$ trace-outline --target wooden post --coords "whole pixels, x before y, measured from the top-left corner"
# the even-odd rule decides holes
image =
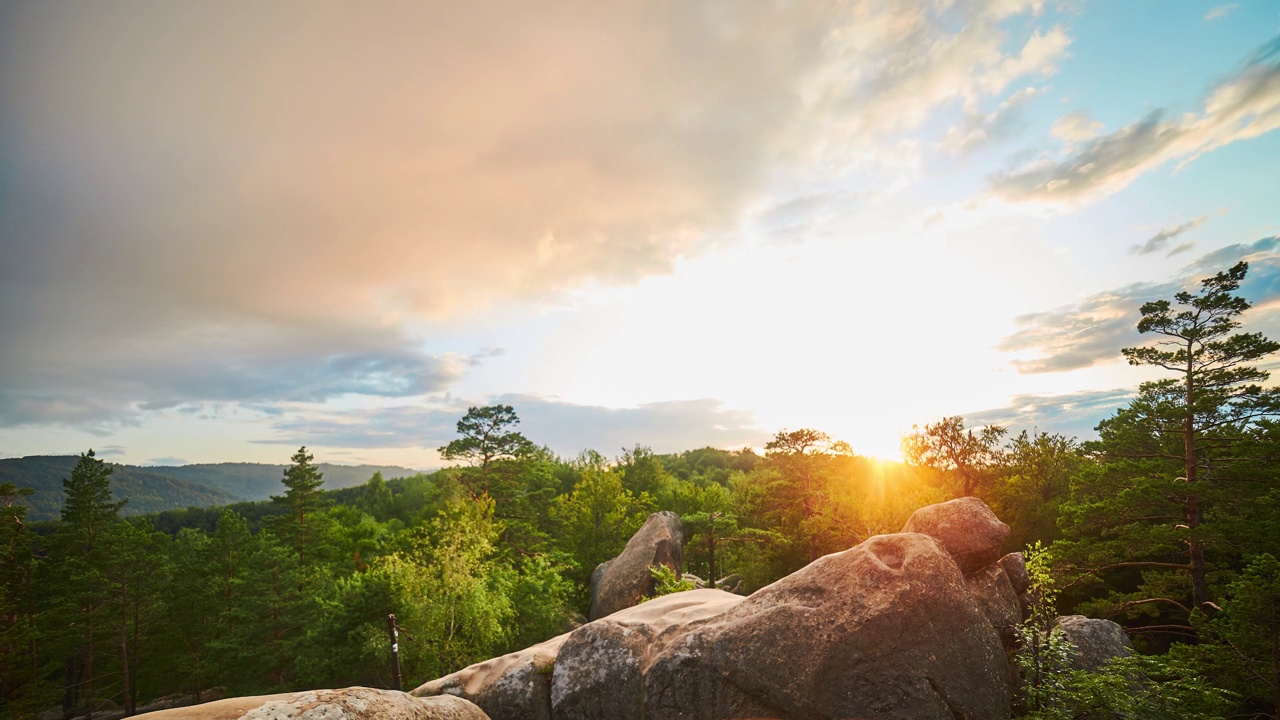
[[[394,614],[388,615],[388,625],[391,644],[392,665],[394,684],[394,689],[398,691],[402,689],[402,681],[401,670],[398,647],[398,631]]]
[[[710,589],[716,589],[716,574],[717,572],[715,562],[715,541],[714,522],[718,513],[712,512],[708,514],[709,576],[707,584]]]

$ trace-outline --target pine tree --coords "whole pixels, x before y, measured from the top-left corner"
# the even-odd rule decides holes
[[[1138,331],[1159,336],[1158,343],[1122,351],[1131,364],[1164,369],[1176,377],[1142,383],[1137,398],[1098,426],[1100,440],[1085,445],[1099,462],[1082,469],[1072,480],[1070,497],[1062,506],[1061,524],[1069,540],[1055,544],[1055,552],[1081,579],[1074,592],[1105,586],[1110,595],[1082,610],[1110,614],[1145,615],[1156,619],[1142,631],[1195,634],[1189,620],[1194,610],[1214,612],[1211,565],[1225,570],[1256,531],[1229,519],[1265,497],[1271,473],[1263,471],[1257,457],[1270,446],[1258,441],[1280,410],[1280,392],[1260,386],[1269,374],[1252,365],[1279,349],[1280,345],[1256,333],[1238,333],[1240,315],[1251,306],[1235,293],[1248,270],[1244,262],[1204,280],[1198,293],[1178,292],[1173,299],[1144,303]]]
[[[288,506],[288,513],[274,525],[274,530],[295,552],[300,566],[306,568],[309,556],[320,555],[312,545],[323,544],[327,524],[321,518],[320,512],[327,504],[320,489],[323,483],[322,474],[312,463],[314,456],[303,446],[290,458],[293,464],[286,470],[282,481],[287,489],[283,496],[272,496],[272,501]]]
[[[110,554],[106,536],[120,520],[118,514],[125,502],[114,500],[110,487],[111,468],[90,450],[81,455],[69,479],[64,480],[65,499],[60,524],[51,540],[50,561],[45,581],[56,601],[50,617],[54,633],[67,653],[63,706],[65,712],[77,711],[82,701],[95,699],[95,685],[102,674],[99,663],[104,649],[113,643],[110,634],[112,620],[108,615],[110,596],[106,574]]]
[[[1200,607],[1209,601],[1204,541],[1195,532],[1203,525],[1205,493],[1198,485],[1213,481],[1210,464],[1216,452],[1247,441],[1246,429],[1258,419],[1280,413],[1280,397],[1275,390],[1264,390],[1260,385],[1270,374],[1249,364],[1280,350],[1280,345],[1258,333],[1235,333],[1240,326],[1237,317],[1251,306],[1245,299],[1234,294],[1247,273],[1248,263],[1241,261],[1227,271],[1204,280],[1200,293],[1179,292],[1174,298],[1180,307],[1176,310],[1167,299],[1143,304],[1139,333],[1154,333],[1164,338],[1155,345],[1123,349],[1123,354],[1132,365],[1154,366],[1172,372],[1178,377],[1142,384],[1136,406],[1163,440],[1170,437],[1180,444],[1183,474],[1182,513],[1188,530],[1186,543],[1194,606]]]

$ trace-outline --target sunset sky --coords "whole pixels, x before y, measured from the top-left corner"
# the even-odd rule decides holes
[[[566,455],[591,447],[611,456],[640,442],[662,453],[702,446],[759,446],[779,428],[818,427],[863,453],[896,458],[900,434],[945,415],[1084,436],[1150,373],[1124,365],[1118,349],[1136,343],[1137,306],[1248,258],[1249,328],[1280,336],[1280,2],[945,0],[841,2],[158,2],[0,2],[0,457],[97,451],[113,461],[147,464],[231,461],[284,462],[303,443],[322,461],[432,467],[468,405],[513,404],[528,438]]]

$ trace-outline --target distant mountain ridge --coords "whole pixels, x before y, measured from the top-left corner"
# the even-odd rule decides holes
[[[122,512],[127,515],[146,514],[173,509],[216,506],[238,502],[264,500],[283,491],[281,480],[287,464],[225,463],[173,466],[138,466],[112,463],[111,487],[116,498],[129,500]],[[79,458],[75,456],[29,456],[21,458],[0,459],[0,483],[11,482],[20,487],[33,488],[36,492],[27,499],[30,520],[51,520],[59,517],[63,500],[62,480],[69,477]],[[381,472],[387,479],[416,475],[419,471],[404,467],[367,465],[350,466],[321,463],[316,466],[323,474],[325,489],[345,488],[365,483],[375,472]]]

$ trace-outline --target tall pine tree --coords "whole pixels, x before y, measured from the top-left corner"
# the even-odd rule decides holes
[[[1257,333],[1239,333],[1239,318],[1251,305],[1235,293],[1247,272],[1246,262],[1204,280],[1198,293],[1178,292],[1173,299],[1148,302],[1141,307],[1140,333],[1158,336],[1155,343],[1122,351],[1131,364],[1162,369],[1174,377],[1143,383],[1133,402],[1099,425],[1100,440],[1085,445],[1101,462],[1084,469],[1072,480],[1071,498],[1062,505],[1062,525],[1068,540],[1055,545],[1056,552],[1084,581],[1076,590],[1105,588],[1109,597],[1093,603],[1092,611],[1153,617],[1143,631],[1193,634],[1189,619],[1194,609],[1213,611],[1216,592],[1211,584],[1214,568],[1223,569],[1237,559],[1244,530],[1228,519],[1266,493],[1268,474],[1259,472],[1258,453],[1265,449],[1257,435],[1280,410],[1280,393],[1260,385],[1269,375],[1254,364],[1280,349],[1280,345]]]

